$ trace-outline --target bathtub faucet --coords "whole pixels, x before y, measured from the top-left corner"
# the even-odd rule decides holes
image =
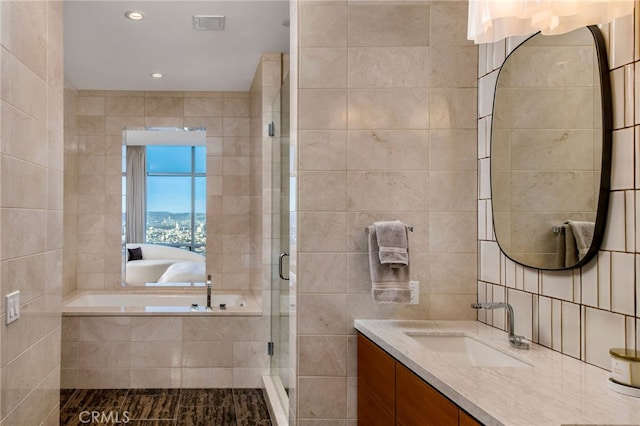
[[[509,342],[512,347],[519,349],[529,349],[529,345],[522,341],[523,336],[515,335],[514,330],[514,314],[513,309],[511,305],[507,303],[475,303],[470,306],[475,309],[486,309],[491,310],[499,308],[505,308],[507,312],[508,329],[509,337]]]
[[[210,311],[212,310],[211,303],[211,292],[212,288],[211,275],[208,275],[206,284],[207,286],[207,298],[206,311]]]

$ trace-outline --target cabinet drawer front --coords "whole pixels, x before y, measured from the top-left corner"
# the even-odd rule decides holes
[[[417,426],[458,426],[458,407],[430,386],[401,364],[396,363],[396,419],[398,425]]]
[[[393,425],[395,416],[395,360],[365,337],[359,334],[358,339],[358,413],[359,423],[363,425]]]
[[[395,426],[395,413],[391,413],[387,410],[381,410],[380,402],[371,398],[366,394],[360,394],[358,397],[358,424],[362,426]]]
[[[459,426],[481,426],[482,424],[461,409],[459,411]]]

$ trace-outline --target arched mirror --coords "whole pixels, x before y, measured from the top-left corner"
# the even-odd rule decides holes
[[[508,56],[499,73],[495,92],[491,144],[491,187],[495,235],[502,251],[512,260],[523,265],[546,270],[565,269],[581,266],[596,254],[604,233],[610,185],[612,111],[609,72],[603,38],[598,28],[594,26],[555,36],[533,35]]]

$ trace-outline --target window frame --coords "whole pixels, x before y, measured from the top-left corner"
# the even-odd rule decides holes
[[[205,239],[204,243],[196,243],[196,178],[205,178],[205,207],[206,205],[206,147],[203,154],[205,158],[205,170],[201,172],[196,172],[196,149],[201,145],[190,145],[186,146],[178,145],[147,145],[145,148],[148,159],[148,147],[162,147],[166,146],[177,147],[187,147],[191,149],[191,163],[189,172],[161,172],[157,171],[149,172],[149,164],[148,160],[145,170],[146,187],[145,194],[145,203],[146,207],[145,218],[145,243],[150,244],[157,244],[174,247],[185,247],[190,251],[202,254],[206,254],[206,230],[205,233]],[[190,178],[190,186],[191,190],[190,199],[191,217],[190,232],[191,238],[190,242],[182,243],[150,242],[147,239],[148,222],[147,220],[148,216],[149,186],[148,181],[149,177],[186,177]]]

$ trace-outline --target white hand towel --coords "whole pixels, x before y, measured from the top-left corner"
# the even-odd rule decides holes
[[[409,264],[407,227],[402,221],[397,221],[375,222],[374,224],[376,231],[377,241],[379,248],[379,260],[381,264],[388,264],[393,268],[405,267]]]
[[[369,256],[370,272],[372,283],[372,297],[374,302],[387,303],[409,303],[410,299],[409,278],[409,273],[408,258],[406,267],[392,268],[390,264],[382,264],[379,260],[379,248],[376,233],[376,227],[372,225],[368,227],[368,238]]]

